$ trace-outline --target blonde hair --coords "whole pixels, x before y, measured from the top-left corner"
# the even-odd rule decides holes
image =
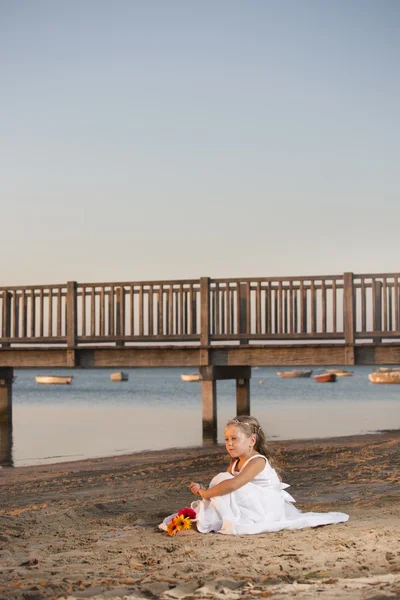
[[[256,439],[254,447],[255,450],[266,457],[273,468],[277,471],[278,475],[280,474],[280,469],[273,458],[272,453],[267,443],[265,434],[260,424],[256,418],[248,415],[240,415],[228,421],[226,425],[233,425],[237,427],[248,437],[254,434]]]

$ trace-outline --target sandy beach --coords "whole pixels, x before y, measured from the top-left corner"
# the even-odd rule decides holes
[[[227,459],[224,447],[181,449],[50,465],[0,470],[0,600],[38,600],[44,598],[142,599],[211,598],[333,598],[366,599],[400,598],[400,431],[391,431],[361,436],[270,443],[283,469],[283,480],[291,485],[290,491],[302,511],[342,511],[350,514],[349,523],[304,530],[235,537],[198,533],[185,537],[170,537],[156,527],[165,516],[189,504],[195,498],[186,487],[192,479],[207,484],[215,473],[226,469]]]

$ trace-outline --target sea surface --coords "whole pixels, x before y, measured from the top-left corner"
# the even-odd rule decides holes
[[[13,427],[8,439],[8,458],[4,461],[5,431],[0,432],[3,439],[1,460],[17,467],[124,454],[133,452],[202,445],[201,384],[181,382],[180,373],[190,373],[191,369],[162,368],[144,369],[123,369],[130,376],[127,382],[111,383],[110,374],[116,369],[70,370],[15,370],[16,379],[13,385]],[[318,384],[312,379],[281,379],[276,374],[278,367],[253,368],[251,383],[251,413],[259,419],[270,439],[299,439],[348,435],[400,428],[400,385],[374,385],[369,383],[368,375],[374,367],[351,367],[354,376],[341,378],[332,384]],[[218,442],[223,442],[225,422],[236,414],[235,381],[217,382]],[[72,385],[50,386],[36,384],[34,377],[39,374],[73,374]],[[314,373],[322,371],[314,368]]]

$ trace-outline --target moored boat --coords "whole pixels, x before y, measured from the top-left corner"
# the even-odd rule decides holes
[[[181,380],[185,382],[196,382],[201,381],[201,377],[200,373],[192,373],[188,374],[181,374]]]
[[[371,383],[378,384],[400,384],[400,371],[396,370],[391,371],[379,371],[369,374],[369,379]]]
[[[352,376],[353,374],[353,372],[351,371],[347,371],[343,369],[327,369],[328,374],[329,373],[334,374],[338,377]]]
[[[56,376],[52,375],[54,376],[36,376],[35,379],[38,384],[57,385],[67,385],[71,383],[73,376]]]
[[[349,371],[342,371],[344,372],[339,372],[333,373],[338,377],[343,377],[352,376],[353,374],[353,372]]]
[[[334,382],[336,381],[336,375],[337,374],[328,372],[326,373],[319,374],[314,376],[314,380],[317,382],[321,383]]]
[[[128,381],[128,374],[124,372],[120,371],[122,372],[116,372],[111,374],[110,377],[111,381],[116,382],[124,381]]]
[[[282,378],[303,378],[310,377],[312,373],[312,370],[293,370],[289,371],[277,372],[277,375]]]

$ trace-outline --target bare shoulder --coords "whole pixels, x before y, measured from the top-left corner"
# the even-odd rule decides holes
[[[267,458],[263,455],[259,454],[260,455],[256,455],[249,460],[248,464],[255,463],[259,465],[265,466],[268,462]]]
[[[262,471],[264,469],[266,462],[266,458],[262,455],[258,455],[253,457],[252,457],[243,468],[242,470],[248,472],[258,473]]]
[[[243,466],[238,475],[234,478],[234,482],[237,488],[238,488],[253,480],[257,475],[263,471],[265,464],[265,459],[260,455],[251,459]]]

